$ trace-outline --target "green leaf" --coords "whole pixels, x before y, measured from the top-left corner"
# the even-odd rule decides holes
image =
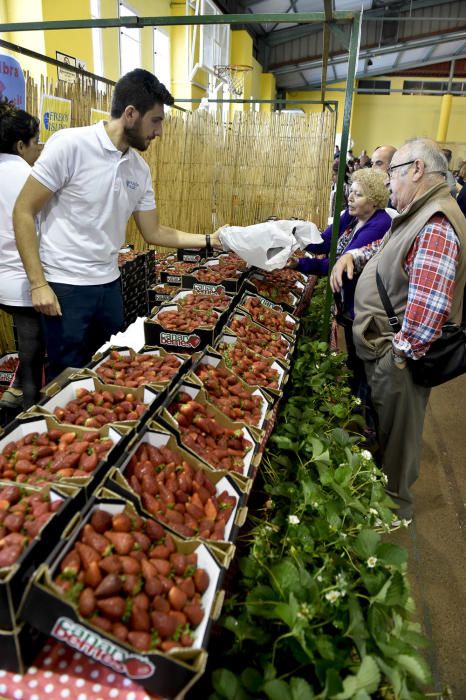
[[[375,554],[380,539],[379,535],[375,531],[366,529],[368,530],[362,530],[358,535],[354,544],[354,547],[357,553],[362,559],[366,559]]]
[[[291,692],[292,700],[313,700],[315,697],[314,693],[311,687],[303,678],[297,677],[292,677],[290,683],[290,688]]]
[[[288,437],[280,435],[271,435],[270,441],[277,445],[280,449],[284,449],[294,451],[296,451],[297,447],[296,443],[295,443]]]
[[[269,700],[292,700],[292,696],[288,685],[284,680],[275,679],[265,683],[263,687],[263,691],[264,691]]]
[[[240,689],[240,686],[236,677],[232,672],[226,669],[218,669],[212,673],[212,683],[215,691],[228,700],[235,700]]]
[[[400,693],[402,684],[400,670],[387,663],[387,659],[383,659],[377,656],[375,658],[378,665],[384,675],[390,683],[393,689],[395,696],[398,697]]]
[[[346,466],[339,466],[335,471],[334,476],[335,480],[339,485],[343,485],[347,484],[350,479],[352,475],[352,467],[344,465]]]
[[[316,647],[321,656],[325,659],[331,661],[335,660],[335,645],[331,642],[331,638],[321,635],[316,638]]]
[[[422,657],[403,654],[396,656],[396,662],[410,674],[414,678],[420,683],[425,685],[430,682],[431,674],[429,669],[425,661]]]
[[[377,557],[385,564],[399,567],[407,561],[407,551],[403,548],[395,544],[384,542],[377,547],[376,553]]]
[[[256,693],[260,691],[262,687],[263,682],[263,678],[261,674],[254,668],[248,667],[241,672],[241,681],[246,689],[247,690]]]
[[[297,567],[295,565],[290,559],[284,559],[271,569],[272,579],[272,583],[277,590],[282,594],[285,594],[287,599],[290,592],[298,592],[300,587],[300,579]]]
[[[344,430],[340,428],[336,428],[331,431],[331,437],[339,446],[344,447],[350,443],[350,439],[348,433]]]
[[[357,673],[344,679],[343,684],[343,692],[339,693],[335,696],[334,700],[353,700],[362,692],[367,694],[376,692],[379,685],[381,678],[379,667],[373,657],[366,655],[362,661]]]

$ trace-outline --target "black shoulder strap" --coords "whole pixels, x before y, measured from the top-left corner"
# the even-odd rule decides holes
[[[393,308],[384,285],[378,272],[378,269],[376,269],[376,280],[378,291],[386,313],[387,315],[389,324],[394,332],[398,332],[401,330],[401,326]]]

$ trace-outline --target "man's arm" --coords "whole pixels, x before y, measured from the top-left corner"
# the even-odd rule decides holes
[[[16,201],[13,213],[13,223],[17,245],[31,288],[32,303],[36,310],[47,315],[61,315],[60,305],[53,291],[48,285],[40,259],[38,241],[35,222],[35,217],[52,197],[54,193],[40,183],[34,177],[29,176]]]
[[[343,273],[347,274],[348,279],[353,280],[354,272],[359,273],[367,263],[380,248],[383,239],[373,242],[363,247],[355,249],[342,255],[335,264],[332,270],[330,281],[332,291],[336,293],[340,291],[343,285]]]
[[[160,224],[157,208],[145,211],[136,211],[132,213],[138,228],[146,242],[152,245],[156,245],[175,248],[198,248],[206,246],[206,236],[203,234],[194,234],[185,232]],[[211,234],[211,245],[218,248],[222,248],[217,232]]]

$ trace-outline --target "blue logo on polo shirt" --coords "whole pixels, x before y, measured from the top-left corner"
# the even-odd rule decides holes
[[[127,180],[126,182],[126,186],[130,189],[134,190],[138,188],[139,187],[139,183],[136,182],[131,180]]]

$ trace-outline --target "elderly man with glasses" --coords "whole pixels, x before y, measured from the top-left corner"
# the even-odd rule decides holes
[[[413,501],[410,489],[418,476],[424,417],[430,390],[413,383],[406,359],[418,360],[440,335],[442,327],[447,320],[457,323],[461,322],[464,288],[466,277],[466,220],[450,193],[446,180],[447,162],[435,142],[425,139],[413,139],[397,150],[387,171],[390,181],[391,198],[398,212],[389,230],[381,241],[342,256],[333,268],[330,284],[335,292],[341,288],[343,273],[351,279],[354,273],[362,270],[356,289],[353,334],[357,353],[364,363],[378,420],[378,438],[381,449],[382,467],[388,479],[387,491],[398,506],[394,524],[401,519],[410,522],[413,515]],[[391,327],[377,287],[376,273],[380,276],[402,329],[397,332]]]

